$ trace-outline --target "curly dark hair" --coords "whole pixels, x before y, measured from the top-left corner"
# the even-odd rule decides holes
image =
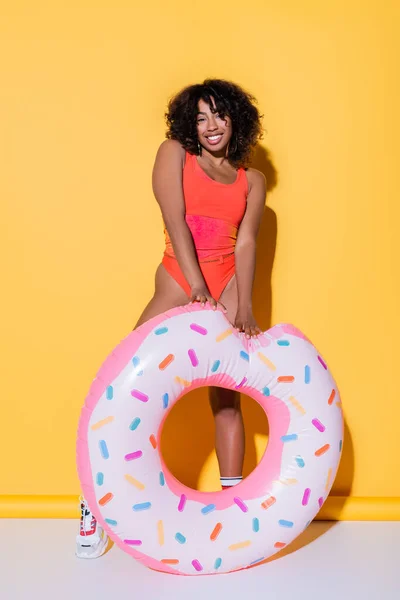
[[[171,99],[168,104],[168,109],[165,115],[168,128],[166,138],[179,141],[184,148],[192,154],[199,155],[197,128],[196,124],[199,100],[201,99],[209,105],[213,113],[217,112],[222,118],[228,114],[232,122],[232,142],[229,146],[227,159],[236,168],[248,166],[254,149],[257,143],[263,137],[262,118],[256,106],[256,99],[236,83],[220,79],[206,79],[203,83],[187,86]],[[215,108],[213,108],[212,98],[215,103]]]

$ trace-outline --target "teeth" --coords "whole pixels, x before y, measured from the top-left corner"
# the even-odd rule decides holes
[[[214,141],[222,137],[222,135],[217,135],[215,136],[209,136],[209,138],[207,139]]]

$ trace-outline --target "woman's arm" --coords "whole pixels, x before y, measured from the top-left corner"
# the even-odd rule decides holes
[[[182,176],[185,157],[185,151],[177,140],[166,140],[161,144],[156,157],[152,177],[154,194],[160,207],[165,225],[169,235],[179,265],[185,277],[191,288],[192,294],[191,301],[199,301],[204,304],[207,300],[213,305],[217,305],[216,301],[212,298],[200,269],[192,236],[185,219],[185,205],[182,181]]]
[[[239,229],[235,252],[236,275],[238,291],[238,308],[235,322],[235,326],[241,330],[245,331],[247,338],[261,332],[255,321],[252,310],[252,294],[255,271],[256,257],[256,242],[258,233],[265,207],[266,187],[266,180],[264,175],[260,172],[254,169],[249,169],[247,173],[249,182],[249,191],[247,201],[247,208]]]

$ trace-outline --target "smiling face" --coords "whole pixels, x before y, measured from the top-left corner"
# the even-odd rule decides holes
[[[198,138],[201,145],[207,150],[215,154],[225,150],[232,136],[232,123],[230,117],[226,115],[222,117],[216,112],[213,113],[210,106],[204,101],[200,100],[198,104],[197,125]],[[213,108],[215,110],[214,100],[212,98]]]

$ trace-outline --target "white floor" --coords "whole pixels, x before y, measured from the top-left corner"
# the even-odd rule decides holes
[[[186,577],[161,574],[147,569],[114,546],[101,558],[92,561],[75,559],[74,550],[77,522],[70,520],[0,520],[0,599],[5,600],[123,600],[248,600],[252,599],[275,600],[400,600],[400,522],[315,522],[283,553],[266,564],[244,571],[226,575]]]

